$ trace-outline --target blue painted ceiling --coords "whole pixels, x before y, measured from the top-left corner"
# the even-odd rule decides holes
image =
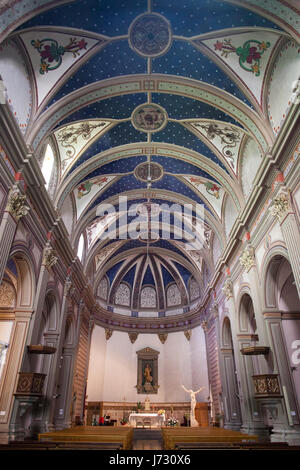
[[[229,28],[245,27],[269,28],[279,31],[279,27],[267,19],[238,5],[217,0],[105,0],[78,0],[47,11],[31,19],[22,25],[18,30],[39,26],[64,27],[75,28],[103,35],[114,39],[81,65],[55,93],[42,112],[48,112],[52,105],[59,106],[61,99],[85,86],[113,77],[136,76],[149,73],[188,78],[196,82],[205,82],[226,92],[253,111],[253,106],[243,92],[243,88],[238,86],[222,68],[194,47],[190,40],[195,36]],[[178,121],[189,119],[212,119],[240,126],[241,124],[224,112],[206,103],[183,96],[152,90],[150,102],[162,106],[166,111],[170,120],[163,129],[150,135],[135,129],[129,119],[136,107],[150,99],[147,93],[134,93],[122,96],[116,96],[86,105],[72,113],[66,118],[57,123],[56,128],[77,121],[92,119],[116,119],[116,124],[91,145],[77,160],[63,178],[70,177],[95,155],[99,155],[99,167],[82,177],[81,182],[102,174],[120,174],[120,178],[101,193],[90,206],[89,210],[109,198],[130,191],[146,188],[146,183],[135,178],[133,171],[138,164],[147,160],[145,155],[133,155],[101,166],[101,153],[117,147],[140,143],[152,145],[167,144],[180,146],[204,156],[211,162],[218,165],[219,171],[227,178],[233,177],[225,166],[208,146]],[[128,40],[129,27],[137,16],[147,12],[150,3],[153,11],[162,15],[170,22],[173,38],[169,50],[164,54],[151,60],[135,52],[130,46]],[[152,182],[151,189],[157,193],[154,199],[159,202],[160,192],[169,190],[171,203],[178,195],[182,195],[198,203],[203,203],[198,193],[177,177],[186,174],[207,178],[217,184],[221,184],[214,175],[181,159],[168,156],[157,156],[153,150],[151,160],[160,164],[164,170],[164,175],[158,182]],[[160,240],[155,246],[186,257],[183,252],[165,240]],[[131,240],[122,246],[115,254],[120,254],[131,248],[146,246],[140,242]],[[177,265],[180,274],[186,285],[190,274],[184,267]],[[171,282],[173,278],[166,269],[162,267],[162,275],[165,283]],[[132,285],[135,272],[133,267],[123,279]],[[107,274],[111,282],[121,264],[117,264]],[[206,206],[207,210],[212,213],[211,208]],[[233,189],[236,183],[232,178]]]

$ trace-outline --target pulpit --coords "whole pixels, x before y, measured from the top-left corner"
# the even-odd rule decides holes
[[[209,418],[208,407],[208,403],[204,402],[197,402],[195,408],[195,417],[198,422],[200,427],[208,427],[209,425]]]

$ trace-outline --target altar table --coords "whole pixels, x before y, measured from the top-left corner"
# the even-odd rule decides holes
[[[135,427],[141,423],[144,425],[148,425],[150,423],[151,427],[159,427],[164,426],[165,419],[165,415],[160,415],[156,413],[131,413],[129,417],[129,425]]]

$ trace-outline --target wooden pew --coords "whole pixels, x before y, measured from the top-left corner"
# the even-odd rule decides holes
[[[98,442],[41,442],[27,443],[25,440],[24,442],[12,443],[14,442],[4,445],[0,445],[0,451],[3,450],[15,451],[22,450],[20,451],[28,450],[32,451],[36,450],[39,451],[44,450],[48,451],[49,450],[114,450],[112,451],[124,449],[122,442],[116,443],[118,442],[113,443],[107,442],[108,443]]]
[[[237,442],[233,443],[207,442],[197,442],[193,443],[179,442],[175,442],[175,450],[203,450],[212,449],[241,450],[287,450],[294,449],[287,444],[289,443],[272,443],[268,442],[252,443],[247,443]]]
[[[257,442],[258,438],[255,436],[247,435],[236,431],[226,430],[222,428],[182,428],[178,427],[170,428],[162,428],[164,448],[166,450],[173,450],[176,443],[187,444],[208,443],[206,442],[217,443],[222,443],[226,444],[230,443],[251,442]]]
[[[86,427],[78,426],[77,427],[65,429],[60,431],[39,434],[38,438],[40,442],[50,441],[54,442],[77,443],[83,442],[122,445],[122,448],[127,450],[132,448],[133,428],[127,427],[112,427],[90,426]]]

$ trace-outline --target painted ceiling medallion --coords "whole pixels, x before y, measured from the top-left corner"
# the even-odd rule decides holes
[[[138,130],[144,132],[148,132],[153,133],[161,130],[167,125],[168,116],[165,110],[161,106],[154,104],[150,103],[146,103],[137,107],[133,112],[131,118],[133,126]]]
[[[152,162],[144,162],[138,165],[137,165],[134,171],[134,176],[139,180],[145,182],[155,182],[159,180],[163,177],[164,171],[162,166],[156,163]]]
[[[135,52],[144,57],[157,57],[166,53],[170,47],[172,38],[170,23],[162,16],[156,13],[147,13],[139,16],[134,20],[129,29],[129,42],[130,46]]]

